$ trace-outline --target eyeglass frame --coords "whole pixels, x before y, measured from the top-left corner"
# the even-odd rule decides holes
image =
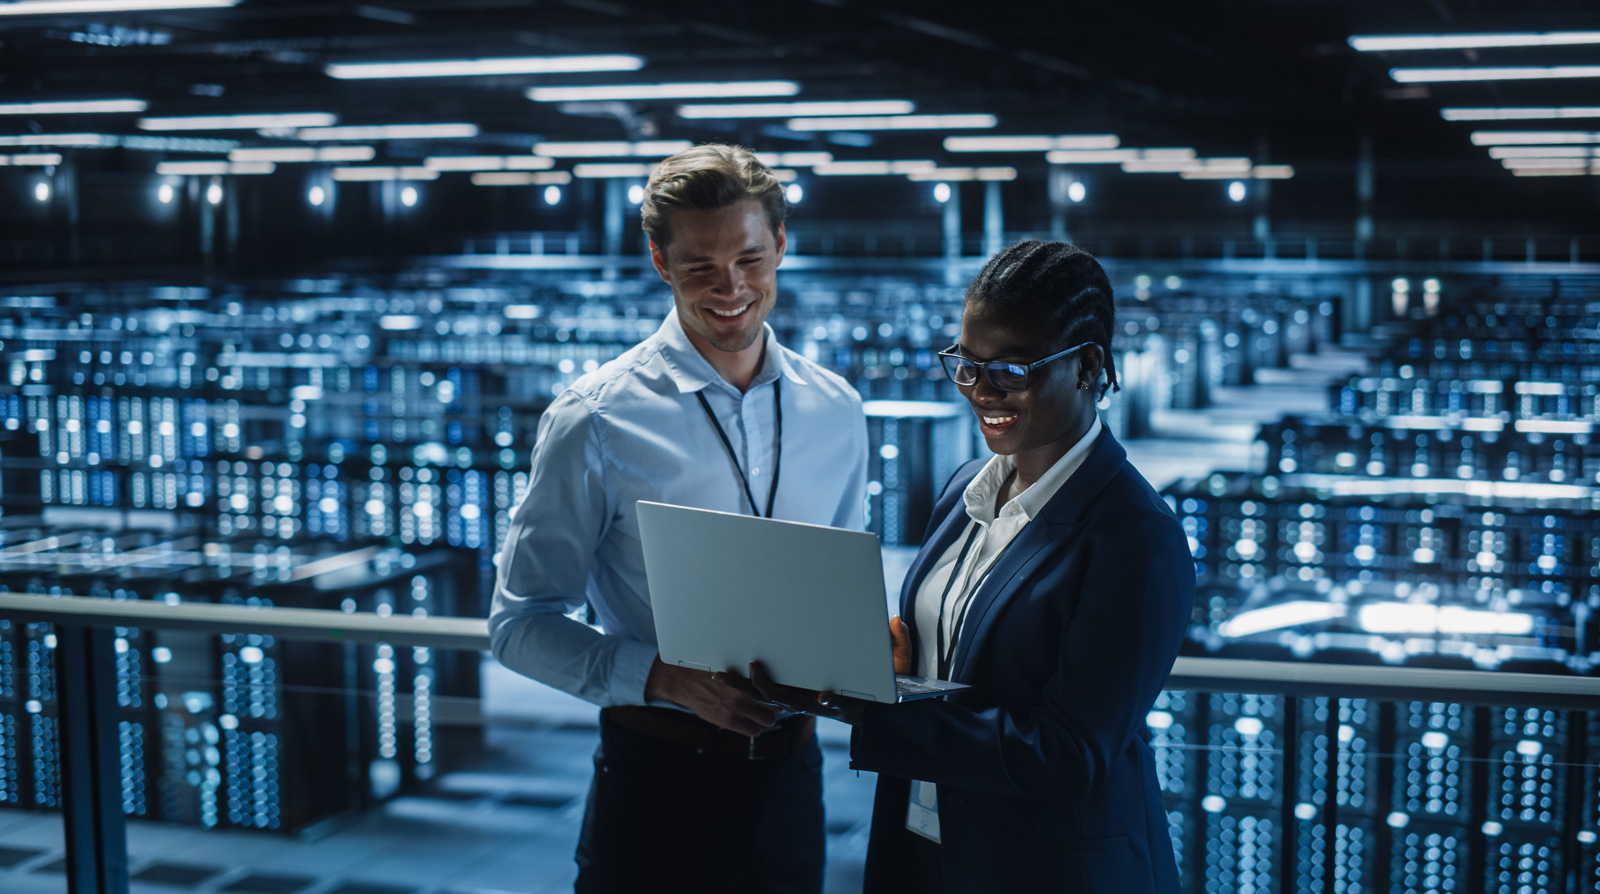
[[[944,362],[944,358],[955,360],[959,364],[968,364],[982,371],[990,386],[1003,393],[1021,393],[1027,391],[1031,384],[1029,378],[1033,370],[1096,343],[1091,341],[1080,344],[1025,365],[1004,361],[993,361],[979,362],[958,352],[961,345],[957,344],[937,353],[947,376],[952,382],[961,387],[970,387],[977,384],[978,378],[975,373],[971,383],[961,383],[950,366]],[[992,377],[998,371],[1022,376],[1023,382],[1022,388],[1014,389],[1002,387]]]

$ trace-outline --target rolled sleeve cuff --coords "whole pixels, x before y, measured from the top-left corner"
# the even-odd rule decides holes
[[[647,705],[645,694],[647,681],[653,664],[659,653],[656,647],[639,641],[622,639],[618,644],[608,688],[611,705]]]

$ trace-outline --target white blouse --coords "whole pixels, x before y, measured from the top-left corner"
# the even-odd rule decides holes
[[[913,607],[919,659],[915,674],[930,678],[938,676],[938,659],[942,648],[951,651],[959,638],[964,608],[1005,549],[1079,468],[1103,427],[1097,415],[1088,431],[1040,479],[1002,506],[998,516],[994,511],[996,496],[1016,466],[1012,456],[995,455],[966,487],[963,499],[970,522],[933,565],[914,597]],[[974,540],[961,569],[954,568],[969,535]],[[939,604],[954,571],[958,575],[943,606]],[[944,616],[945,643],[937,642],[941,609]]]

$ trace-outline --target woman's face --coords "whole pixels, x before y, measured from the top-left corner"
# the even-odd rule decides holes
[[[957,386],[979,418],[981,431],[990,450],[999,455],[1037,454],[1051,462],[1065,453],[1085,433],[1092,422],[1103,355],[1098,345],[1091,345],[1030,371],[1027,390],[1013,393],[996,390],[981,372],[973,386]],[[1032,319],[1004,318],[1004,311],[992,311],[984,305],[969,301],[964,312],[958,349],[965,356],[977,362],[1004,361],[1026,365],[1072,346],[1060,342],[1060,333]],[[1079,382],[1089,383],[1089,389],[1079,389]]]

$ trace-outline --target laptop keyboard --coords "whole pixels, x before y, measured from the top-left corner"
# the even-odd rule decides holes
[[[920,682],[910,678],[897,678],[897,689],[904,694],[918,694],[940,692],[945,691],[945,687],[927,682]]]

